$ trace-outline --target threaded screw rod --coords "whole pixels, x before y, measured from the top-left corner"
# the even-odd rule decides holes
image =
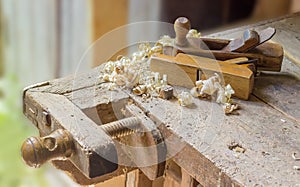
[[[139,118],[135,117],[131,117],[123,119],[120,120],[105,124],[101,126],[102,130],[113,138],[113,139],[122,137],[135,133],[140,127],[140,122]]]

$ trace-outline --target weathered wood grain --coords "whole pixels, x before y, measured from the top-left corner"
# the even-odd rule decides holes
[[[151,103],[142,103],[139,97],[133,98],[147,113],[150,118],[160,124],[161,131],[165,134],[171,134],[188,144],[181,146],[177,143],[174,143],[166,138],[166,142],[168,150],[178,151],[176,155],[171,155],[177,164],[183,168],[201,184],[205,186],[214,186],[223,182],[226,178],[230,177],[231,183],[244,186],[263,185],[268,185],[275,186],[280,184],[285,185],[294,185],[300,182],[300,173],[292,169],[295,163],[291,157],[291,153],[300,151],[299,145],[300,141],[299,134],[300,132],[299,125],[292,120],[288,119],[285,115],[253,97],[248,101],[244,101],[240,103],[242,109],[239,116],[225,116],[220,106],[206,101],[195,100],[195,106],[191,108],[182,108],[174,101],[166,101],[159,99],[153,99]],[[233,141],[239,144],[246,149],[245,153],[239,154],[229,149],[228,146]],[[289,179],[280,177],[288,175]],[[285,119],[285,124],[280,120]],[[226,177],[220,179],[221,175]]]
[[[30,89],[32,91],[48,93],[59,94],[64,94],[71,93],[74,91],[94,86],[94,85],[101,84],[101,82],[99,82],[100,69],[103,67],[101,66],[97,67],[92,69],[92,70],[85,72],[71,75],[61,78],[60,78],[45,82],[42,86],[34,86],[34,88],[29,87],[26,89]]]
[[[93,86],[82,89],[77,90],[70,93],[66,93],[65,96],[70,100],[77,106],[90,118],[97,124],[100,125],[104,124],[124,118],[124,116],[121,111],[122,107],[123,109],[127,103],[129,98],[128,94],[124,93],[120,89],[116,89],[112,91],[107,90],[107,88],[102,87],[110,83],[104,83],[102,84]]]
[[[296,121],[300,124],[300,111],[298,110],[300,106],[299,100],[300,96],[300,80],[290,74],[286,73],[282,73],[274,74],[263,73],[258,77],[256,78],[255,83],[254,95],[261,99],[263,101],[267,103],[271,106],[285,114]]]
[[[74,140],[74,152],[69,159],[76,167],[68,166],[69,162],[64,166],[61,162],[56,162],[58,167],[63,169],[65,166],[72,176],[77,183],[84,185],[89,185],[97,182],[101,182],[120,175],[124,173],[124,170],[129,171],[135,168],[130,166],[134,166],[125,154],[102,129],[89,118],[76,106],[69,100],[65,96],[56,94],[26,91],[25,104],[26,105],[31,108],[35,107],[35,117],[39,131],[41,136],[46,136],[55,130],[63,128],[69,132]],[[42,116],[43,110],[49,113],[52,122],[49,127],[43,123]],[[118,163],[128,163],[128,166],[118,165]],[[29,112],[25,113],[28,115]],[[81,172],[78,171],[79,168]]]
[[[125,153],[130,153],[130,158],[136,165],[140,166],[140,170],[142,170],[149,179],[153,180],[163,175],[166,150],[165,146],[163,142],[163,138],[153,122],[143,114],[141,112],[139,108],[132,106],[126,106],[129,100],[129,95],[118,88],[110,92],[106,87],[101,87],[104,85],[98,85],[96,86],[74,91],[74,92],[65,94],[65,96],[77,106],[91,119],[97,124],[100,125],[115,121],[122,119],[126,116],[135,116],[141,118],[141,125],[143,128],[142,135],[138,133],[123,138],[119,141],[114,141],[123,149]],[[126,107],[126,112],[125,114],[121,112]],[[119,162],[119,164],[126,164],[128,163],[123,163]]]
[[[288,58],[284,59],[284,68],[280,74],[263,73],[256,81],[254,95],[251,96],[249,101],[243,101],[237,100],[241,108],[238,115],[225,116],[222,107],[216,103],[205,100],[195,99],[195,103],[190,107],[181,107],[176,100],[163,100],[159,98],[152,98],[145,103],[141,97],[133,95],[129,90],[115,92],[96,88],[100,85],[96,83],[99,73],[99,69],[94,69],[90,73],[77,77],[77,84],[73,84],[73,77],[52,81],[40,88],[32,88],[32,93],[39,92],[46,93],[63,94],[82,110],[94,105],[95,96],[99,97],[108,93],[112,99],[120,95],[126,99],[131,98],[134,102],[144,113],[148,117],[155,122],[163,135],[167,150],[167,159],[171,159],[189,175],[196,179],[202,186],[295,186],[300,184],[300,172],[293,169],[293,165],[300,165],[290,156],[294,153],[300,154],[300,142],[299,107],[299,81],[294,77],[300,74],[299,68],[291,63],[300,60],[297,50],[298,42],[295,38],[299,36],[299,25],[300,14],[296,14],[295,18],[289,17],[273,23],[267,22],[258,24],[258,29],[270,26],[275,27],[278,31],[274,40],[283,44]],[[246,28],[242,28],[215,35],[230,38]],[[56,102],[55,107],[63,107],[57,111],[63,114],[68,110],[64,103]],[[45,106],[53,105],[52,97],[46,97],[44,102],[37,98],[37,102],[43,102]],[[243,154],[228,147],[233,144],[245,150]],[[175,92],[179,93],[185,89],[176,87]],[[97,146],[97,141],[90,143]],[[105,103],[100,98],[99,103]],[[70,121],[62,121],[67,124]]]

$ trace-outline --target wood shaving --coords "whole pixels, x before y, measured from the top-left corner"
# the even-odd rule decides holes
[[[300,158],[298,157],[296,157],[296,153],[294,153],[293,152],[292,157],[295,161],[300,161]]]
[[[244,148],[239,144],[235,142],[231,142],[228,146],[229,149],[234,151],[238,153],[243,153],[247,150]]]
[[[112,99],[109,97],[105,95],[104,94],[101,98],[102,101],[102,99],[106,101],[105,103],[107,104],[111,102]]]
[[[245,151],[245,149],[241,147],[237,147],[233,149],[234,151],[240,153],[244,153]]]
[[[193,97],[200,97],[200,93],[198,92],[200,92],[198,88],[199,87],[195,87],[191,89],[190,92]]]
[[[283,123],[286,123],[286,120],[285,119],[281,119],[282,124]]]
[[[300,166],[293,166],[293,169],[299,171],[300,171]]]
[[[146,93],[147,89],[145,85],[140,85],[134,88],[132,89],[134,90],[132,90],[135,95],[141,95],[145,93]]]
[[[225,103],[223,106],[224,111],[226,115],[232,114],[235,110],[238,110],[239,106],[237,104],[229,103]]]
[[[162,36],[158,42],[160,44],[165,47],[166,46],[174,46],[174,39],[167,35],[163,35],[165,36]]]
[[[184,92],[180,93],[177,97],[178,101],[181,106],[189,106],[193,104],[194,103],[193,98],[193,96],[188,92]]]
[[[106,63],[102,71],[102,75],[100,79],[108,84],[100,86],[112,90],[118,88],[116,87],[130,88],[135,95],[142,96],[143,101],[152,97],[161,97],[165,99],[171,99],[161,91],[163,87],[167,86],[167,75],[163,75],[160,78],[160,74],[149,70],[149,65],[147,62],[150,57],[155,54],[162,54],[164,46],[174,46],[174,39],[168,36],[163,36],[153,47],[148,43],[141,43],[138,47],[138,51],[134,53],[129,57],[123,56],[119,56],[116,61],[110,61]],[[189,92],[184,92],[178,95],[177,99],[181,106],[188,106],[194,103],[193,97],[209,98],[213,95],[216,95],[216,102],[223,104],[225,114],[229,114],[238,109],[238,105],[231,102],[231,97],[234,91],[230,85],[225,86],[221,84],[221,77],[216,73],[215,75],[206,80],[200,80],[196,82],[196,86]],[[190,35],[200,37],[200,33],[194,30],[190,30]]]
[[[197,97],[206,98],[215,94],[216,94],[216,102],[221,104],[223,105],[224,113],[228,115],[233,113],[233,112],[239,108],[237,104],[232,103],[231,97],[235,92],[229,83],[227,86],[222,85],[220,77],[216,72],[215,75],[205,80],[202,80],[196,81],[196,87],[192,88],[190,92],[193,97]]]
[[[205,94],[209,95],[213,95],[219,88],[219,84],[221,80],[220,81],[220,76],[217,74],[214,75],[216,76],[213,76],[206,80],[200,80],[196,82],[197,88],[198,88],[200,92],[199,91],[200,96]]]
[[[144,94],[149,95],[154,95],[159,96],[160,86],[167,86],[167,75],[162,75],[162,80],[158,73],[153,72],[149,71],[149,65],[147,61],[152,55],[157,53],[161,54],[163,49],[163,44],[158,43],[152,46],[148,43],[141,43],[138,47],[138,52],[133,53],[131,57],[119,56],[116,61],[110,61],[106,63],[103,69],[103,76],[100,77],[104,82],[113,83],[115,84],[108,89],[112,89],[118,87],[124,87],[132,89],[133,93],[140,96]],[[172,41],[166,36],[162,38],[161,42],[167,45],[168,42]]]
[[[200,38],[201,37],[201,33],[199,32],[195,29],[190,29],[187,35],[185,36],[187,37],[191,37]]]
[[[231,97],[235,92],[232,88],[230,84],[229,84],[225,87],[221,86],[221,84],[220,83],[216,84],[218,85],[217,97],[216,102],[219,103],[226,104],[230,103]]]
[[[270,154],[270,153],[265,151],[262,151],[262,155],[265,156],[271,155]]]

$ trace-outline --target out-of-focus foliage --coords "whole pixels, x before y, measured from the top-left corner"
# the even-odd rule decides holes
[[[36,170],[31,168],[27,167],[22,160],[20,150],[22,143],[27,137],[37,133],[29,122],[22,114],[22,95],[21,97],[22,92],[18,84],[18,80],[13,76],[8,76],[0,78],[0,187],[34,187],[47,186],[47,184],[44,175],[43,169]]]

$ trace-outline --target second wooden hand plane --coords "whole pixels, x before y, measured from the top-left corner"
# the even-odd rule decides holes
[[[275,71],[280,72],[282,63],[284,53],[281,45],[267,41],[273,37],[276,31],[274,28],[268,28],[262,31],[246,30],[241,38],[239,38],[232,40],[210,38],[200,37],[202,38],[194,37],[188,37],[186,36],[189,31],[191,27],[188,19],[184,17],[179,17],[174,24],[174,28],[176,35],[174,47],[164,50],[164,54],[173,56],[179,53],[183,53],[206,57],[210,58],[214,58],[218,60],[228,60],[233,58],[246,57],[250,59],[256,59],[258,60],[256,65],[258,70],[267,71]]]

